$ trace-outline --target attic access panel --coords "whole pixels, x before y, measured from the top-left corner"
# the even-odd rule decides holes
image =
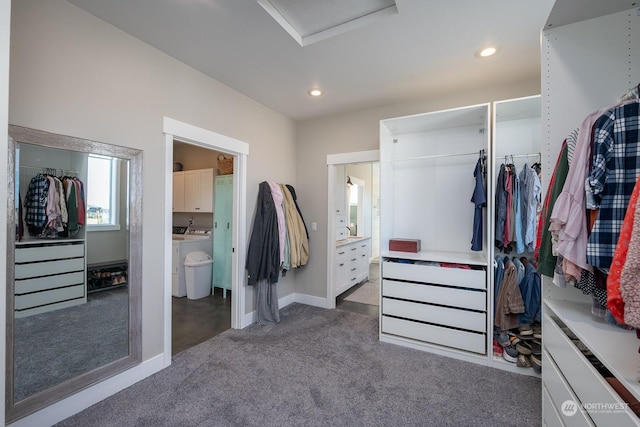
[[[384,16],[398,13],[395,0],[325,0],[321,1],[315,0],[256,0],[302,47],[357,28],[372,22]]]

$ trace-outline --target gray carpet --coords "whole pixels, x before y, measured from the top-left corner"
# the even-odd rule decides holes
[[[60,423],[59,426],[397,426],[541,426],[541,387],[539,379],[493,369],[378,341],[378,318],[339,310],[328,310],[294,303],[281,310],[281,323],[263,326],[255,325],[243,330],[229,330],[197,346],[178,354],[170,367]]]
[[[126,356],[128,352],[128,288],[120,288],[88,294],[88,303],[22,318],[15,319],[14,353],[15,357],[15,375],[14,394],[17,401],[108,363]]]
[[[379,285],[377,281],[373,282],[369,281],[361,285],[353,292],[343,299],[350,301],[357,302],[359,303],[378,306],[379,304]]]

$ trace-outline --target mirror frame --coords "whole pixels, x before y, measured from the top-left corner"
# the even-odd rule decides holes
[[[7,173],[9,181],[7,211],[7,259],[6,292],[6,353],[5,418],[7,423],[15,421],[67,397],[79,391],[133,367],[141,363],[142,343],[141,335],[142,313],[141,301],[142,291],[142,150],[108,144],[90,140],[56,134],[9,124],[9,149]],[[121,158],[129,161],[129,260],[128,268],[129,310],[129,355],[87,372],[30,396],[18,402],[14,402],[14,296],[15,232],[16,228],[15,209],[15,157],[16,143],[25,143],[79,152],[97,154]]]

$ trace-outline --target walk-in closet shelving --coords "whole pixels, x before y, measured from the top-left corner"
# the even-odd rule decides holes
[[[382,291],[380,309],[380,340],[487,365],[489,345],[488,289],[489,250],[487,243],[486,211],[483,220],[483,245],[480,251],[471,251],[474,217],[474,204],[470,201],[475,187],[474,172],[479,159],[485,162],[490,159],[489,142],[490,104],[474,106],[383,120],[380,126]],[[389,239],[420,239],[422,251],[415,253],[389,251]]]
[[[611,380],[618,381],[635,399],[640,399],[640,358],[637,353],[640,343],[634,331],[623,330],[591,314],[592,299],[573,287],[559,288],[544,276],[543,285],[544,314],[543,331],[543,420],[546,425],[580,425],[617,426],[640,425],[640,420],[611,385]],[[635,3],[614,1],[600,4],[598,12],[590,15],[591,8],[576,4],[585,17],[578,21],[565,20],[566,16],[552,14],[542,35],[543,159],[545,189],[565,137],[580,125],[585,117],[593,112],[616,103],[621,96],[640,82],[640,14],[637,7],[630,9]],[[585,349],[594,355],[613,376],[606,379],[583,354]],[[573,415],[563,403],[570,399],[578,411]],[[581,349],[575,344],[581,341]]]
[[[493,134],[493,149],[492,176],[490,184],[495,196],[498,176],[501,166],[505,164],[513,165],[518,176],[525,167],[529,168],[542,161],[541,144],[541,95],[497,101],[493,104],[492,124]],[[533,251],[525,249],[519,252],[514,247],[508,251],[495,245],[495,241],[502,238],[496,235],[496,206],[493,199],[488,204],[488,211],[490,235],[491,259],[509,257],[525,257],[533,262],[534,256]],[[529,367],[519,367],[514,363],[506,361],[500,354],[491,356],[491,366],[502,369],[533,376],[541,376]],[[493,325],[495,317],[494,307],[497,296],[494,291],[499,286],[495,282],[494,271],[495,265],[492,261],[491,266],[492,286],[490,310]],[[524,239],[524,232],[520,235]]]
[[[50,227],[42,227],[42,233],[38,227],[31,227],[26,218],[25,198],[33,179],[38,176],[66,177],[76,179],[85,184],[87,172],[87,154],[51,148],[18,141],[14,142],[16,159],[15,164],[16,179],[15,202],[17,223],[23,223],[16,231],[14,280],[15,278],[15,317],[23,317],[86,303],[87,299],[86,278],[86,229],[82,225],[74,231],[64,230],[60,227],[55,231]],[[10,133],[21,135],[20,127],[10,127]]]

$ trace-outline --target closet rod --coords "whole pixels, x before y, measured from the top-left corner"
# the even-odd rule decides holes
[[[528,153],[530,154],[511,155],[510,154],[508,155],[496,156],[495,159],[504,159],[505,157],[512,158],[523,158],[537,156],[541,156],[541,153]]]
[[[64,173],[70,173],[79,174],[79,171],[60,169],[62,168],[56,168],[40,167],[42,166],[37,167],[26,165],[19,165],[19,168],[25,168],[41,170],[41,171],[46,170],[53,170],[57,171],[59,170]]]
[[[472,152],[464,153],[446,154],[436,155],[420,156],[401,159],[391,160],[391,162],[406,161],[416,160],[429,159],[438,158],[451,157],[464,156],[473,155],[477,156],[479,155],[479,151],[476,151]]]

